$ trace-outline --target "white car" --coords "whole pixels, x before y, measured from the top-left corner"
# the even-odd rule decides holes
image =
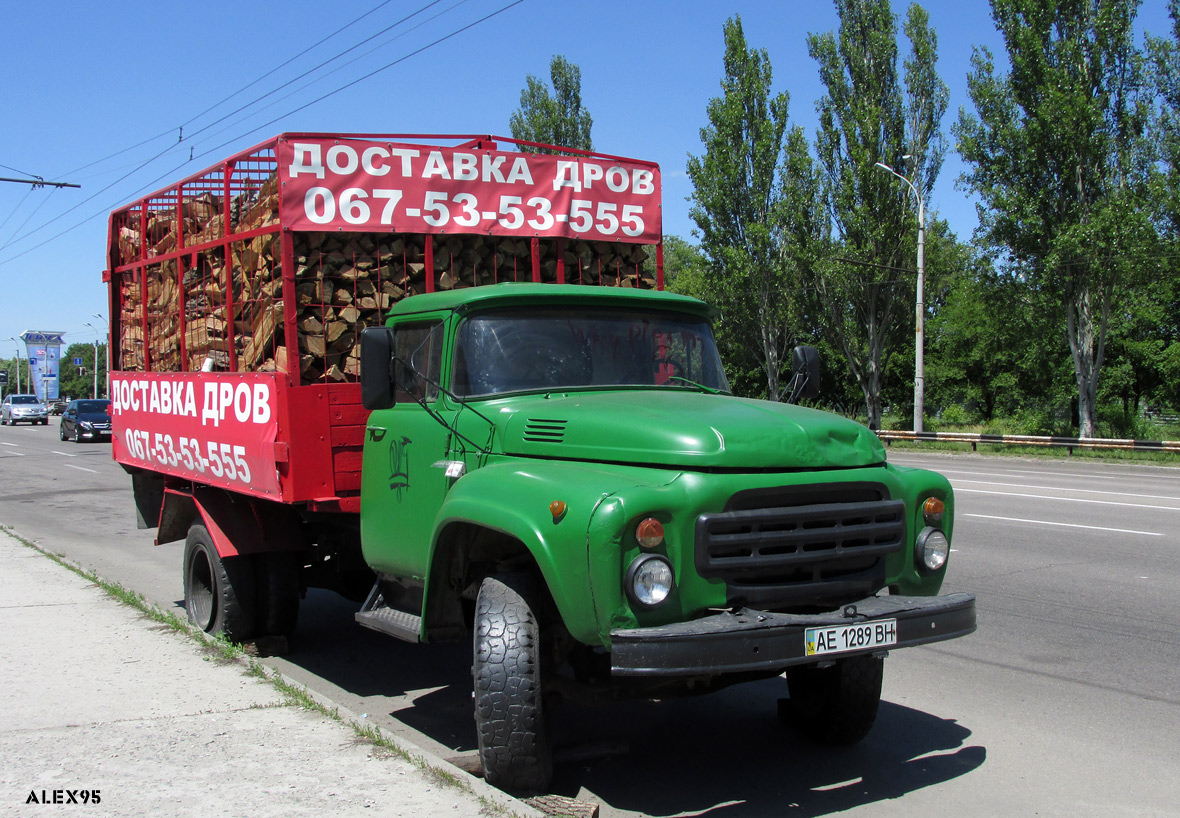
[[[14,425],[19,422],[38,423],[48,425],[49,410],[45,403],[34,395],[26,394],[12,394],[5,397],[0,405],[0,425]]]

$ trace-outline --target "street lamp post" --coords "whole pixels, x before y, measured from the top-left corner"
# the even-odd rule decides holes
[[[98,368],[99,368],[97,353],[99,330],[90,323],[85,321],[85,325],[89,327],[95,331],[96,335],[94,342],[93,365],[93,391],[92,398],[97,399]]]
[[[106,392],[108,399],[110,396],[110,387],[109,383],[110,375],[111,346],[109,336],[106,339],[106,360],[105,364]],[[106,326],[104,330],[104,337],[109,335],[109,322],[100,314],[93,314],[93,317],[103,321]],[[96,358],[95,364],[96,370],[99,365]]]
[[[17,356],[16,363],[17,387],[16,392],[17,394],[21,393],[21,369],[20,346],[20,342],[14,337],[9,337],[16,345]]]
[[[914,398],[914,432],[924,432],[924,258],[924,201],[922,195],[912,181],[884,163],[877,162],[876,166],[883,169],[904,182],[914,194],[918,204],[917,263],[915,353]],[[913,156],[907,155],[903,159],[909,159]]]

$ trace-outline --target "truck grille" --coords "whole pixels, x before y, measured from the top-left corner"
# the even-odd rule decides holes
[[[703,514],[696,519],[695,560],[698,573],[704,578],[723,580],[727,586],[727,604],[768,610],[795,610],[826,608],[873,594],[885,584],[885,556],[902,548],[906,529],[905,506],[901,500],[889,500],[885,487],[871,482],[745,491],[734,495],[723,512]]]

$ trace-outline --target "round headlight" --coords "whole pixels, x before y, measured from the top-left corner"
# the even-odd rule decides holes
[[[915,555],[919,567],[931,572],[939,570],[946,564],[950,552],[949,542],[944,532],[934,528],[926,528],[920,533],[916,544]]]
[[[670,594],[674,585],[674,577],[671,564],[662,557],[648,554],[637,557],[629,566],[625,579],[625,588],[629,597],[639,607],[648,608],[657,606],[666,600]]]

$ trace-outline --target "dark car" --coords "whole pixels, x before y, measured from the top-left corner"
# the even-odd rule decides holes
[[[69,439],[79,442],[85,439],[93,439],[110,438],[111,434],[110,400],[102,399],[77,399],[67,404],[60,423],[60,437],[63,441]]]

